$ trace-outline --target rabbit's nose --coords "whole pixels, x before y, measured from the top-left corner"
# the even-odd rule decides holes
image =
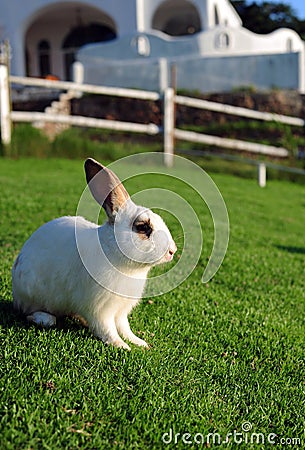
[[[170,246],[168,251],[170,256],[173,256],[177,250],[176,244],[173,242]]]
[[[169,247],[166,255],[165,256],[165,260],[169,262],[173,260],[173,257],[177,249],[176,245],[173,243],[171,243]]]

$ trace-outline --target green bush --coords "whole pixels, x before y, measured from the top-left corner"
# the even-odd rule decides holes
[[[28,124],[20,124],[13,128],[12,139],[11,144],[5,148],[3,152],[5,156],[16,157],[25,157],[31,156],[33,157],[44,158],[49,156],[51,152],[51,144],[48,138],[38,129]]]
[[[95,156],[101,152],[101,146],[99,142],[92,141],[84,137],[81,129],[74,128],[70,128],[58,135],[52,143],[52,156],[57,157],[63,157],[71,159],[75,159],[87,157],[88,155]]]
[[[111,161],[136,153],[141,153],[147,151],[156,151],[160,149],[155,146],[145,146],[134,142],[134,140],[128,140],[128,136],[126,134],[116,132],[114,136],[106,130],[71,128],[70,128],[58,135],[52,143],[52,156],[59,157],[63,157],[71,159],[78,158],[83,159],[90,156],[99,159]]]

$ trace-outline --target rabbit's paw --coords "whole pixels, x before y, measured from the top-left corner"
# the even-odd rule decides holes
[[[109,340],[105,341],[106,346],[107,345],[110,345],[117,348],[121,348],[129,351],[131,350],[130,346],[124,342],[124,341],[120,339],[119,341],[118,339],[116,340],[111,341]]]
[[[149,349],[150,348],[148,344],[143,339],[139,338],[133,334],[132,336],[126,336],[126,337],[130,343],[135,344],[135,345]]]

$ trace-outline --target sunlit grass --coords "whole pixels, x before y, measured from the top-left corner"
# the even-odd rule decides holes
[[[255,182],[222,175],[212,175],[225,199],[230,217],[231,231],[229,248],[222,267],[207,286],[200,282],[207,255],[203,254],[197,268],[184,283],[168,294],[150,299],[144,299],[131,318],[132,328],[151,344],[151,349],[146,351],[133,347],[131,353],[106,347],[81,326],[69,320],[50,330],[41,330],[28,326],[23,319],[12,311],[10,268],[23,243],[36,228],[46,221],[64,214],[74,214],[85,183],[81,161],[23,159],[15,161],[0,159],[1,206],[0,227],[1,290],[0,305],[0,386],[1,396],[0,449],[109,449],[155,449],[173,446],[162,442],[162,436],[171,430],[179,434],[175,448],[185,448],[181,435],[189,432],[192,440],[196,434],[218,433],[224,438],[235,430],[242,431],[242,423],[251,422],[253,432],[289,438],[298,437],[304,442],[305,370],[304,361],[305,307],[305,244],[304,240],[305,204],[303,187],[283,182],[271,181],[265,189],[260,189]],[[209,249],[212,233],[209,215],[197,196],[190,196],[185,188],[185,194],[196,211],[202,211],[202,225]],[[182,231],[169,213],[166,218],[174,234]],[[142,187],[150,188],[152,180],[148,176]],[[238,448],[252,448],[244,442]]]

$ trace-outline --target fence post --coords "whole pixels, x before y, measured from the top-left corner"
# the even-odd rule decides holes
[[[165,90],[169,85],[169,84],[168,63],[166,58],[162,57],[159,60],[159,90],[160,92],[164,92]]]
[[[164,162],[167,167],[172,167],[174,159],[174,130],[175,126],[174,119],[174,88],[169,87],[164,90]]]
[[[84,67],[82,63],[77,61],[73,63],[73,82],[78,84],[82,84],[84,81]],[[83,93],[80,91],[75,91],[75,97],[79,98],[82,97]]]
[[[258,182],[259,186],[263,188],[264,187],[266,186],[266,165],[263,163],[259,163],[258,166]]]
[[[10,95],[9,78],[8,67],[9,55],[7,54],[8,50],[8,46],[4,44],[0,46],[0,122],[1,136],[1,140],[4,145],[10,144],[11,140],[11,133],[10,102]]]

